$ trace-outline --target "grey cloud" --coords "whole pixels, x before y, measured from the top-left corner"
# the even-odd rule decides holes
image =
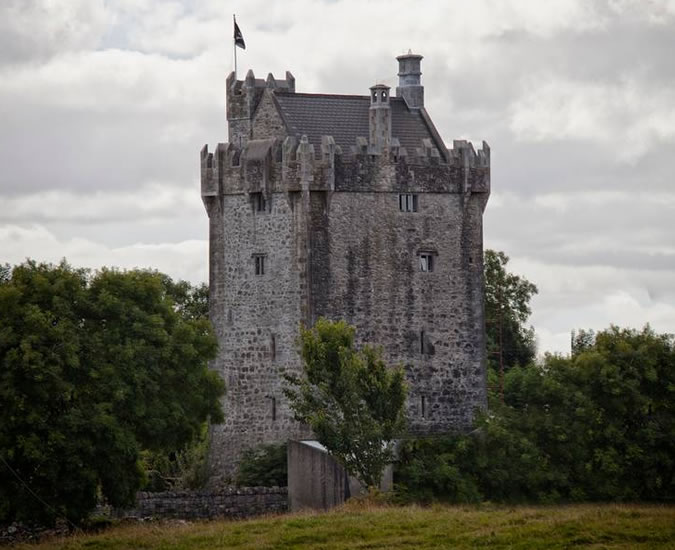
[[[458,138],[488,141],[492,149],[492,197],[485,214],[485,245],[505,250],[521,273],[540,286],[533,319],[545,345],[558,346],[571,327],[607,325],[632,314],[638,323],[650,316],[674,326],[672,279],[675,275],[673,202],[648,200],[645,196],[671,194],[675,144],[667,126],[670,94],[675,85],[675,18],[664,15],[657,25],[639,11],[645,2],[568,2],[573,9],[565,21],[551,21],[559,3],[533,8],[525,3],[435,3],[412,14],[394,5],[348,2],[342,7],[291,0],[282,6],[252,1],[238,6],[248,47],[239,57],[241,72],[253,67],[259,77],[289,69],[297,78],[297,91],[364,94],[376,80],[397,86],[397,55],[409,47],[425,56],[422,66],[427,108],[446,142]],[[56,0],[52,3],[0,1],[0,167],[0,195],[19,200],[51,190],[81,195],[122,193],[145,201],[144,188],[153,181],[194,193],[194,204],[160,206],[154,211],[108,212],[96,205],[93,217],[76,210],[92,204],[75,201],[56,217],[37,211],[14,216],[0,211],[0,225],[17,224],[10,232],[0,233],[0,247],[19,257],[56,254],[84,264],[156,262],[159,269],[176,270],[175,253],[201,279],[206,271],[205,245],[181,245],[185,239],[205,240],[208,220],[199,207],[199,148],[225,140],[224,81],[230,66],[230,14],[223,14],[220,0],[182,2],[160,20],[157,0],[106,4],[85,0]],[[543,78],[554,92],[559,82],[569,87],[569,101],[587,101],[586,93],[608,90],[618,96],[595,136],[557,132],[554,101],[542,103],[516,132],[513,122],[515,107],[527,108],[524,97],[535,99]],[[611,192],[627,197],[604,205],[582,200],[583,193]],[[63,8],[50,20],[35,16],[47,4]],[[552,194],[579,200],[556,210]],[[623,310],[613,297],[623,292],[631,299]],[[342,14],[357,11],[364,16],[354,23]],[[634,98],[622,88],[625,82],[635,83]],[[497,5],[503,20],[485,16]],[[631,4],[632,13],[611,8]],[[153,244],[153,249],[132,246],[138,242]],[[30,229],[35,222],[44,223],[44,230]],[[313,22],[298,24],[300,15]],[[170,62],[171,55],[186,61]]]
[[[58,0],[48,3],[38,0],[3,0],[0,4],[0,65],[16,64],[29,61],[34,62],[44,61],[64,51],[80,48],[91,48],[97,45],[108,21],[108,15],[102,0]]]
[[[258,31],[268,33],[283,34],[289,31],[293,26],[293,22],[289,20],[286,21],[266,22],[257,23],[254,28]]]
[[[170,122],[169,113],[140,118],[101,114],[43,111],[38,108],[28,112],[12,112],[0,131],[0,165],[4,167],[0,175],[0,190],[11,194],[33,192],[46,189],[93,190],[135,189],[142,181],[168,179],[176,183],[196,181],[198,176],[198,159],[199,141],[192,140],[188,143],[158,144],[162,128]],[[201,126],[208,128],[208,120]]]

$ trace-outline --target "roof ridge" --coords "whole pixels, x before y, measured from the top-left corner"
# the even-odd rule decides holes
[[[275,90],[275,95],[287,97],[291,96],[312,97],[324,97],[329,98],[333,97],[340,98],[345,98],[362,99],[369,100],[371,96],[367,95],[345,94],[335,94],[317,93],[297,92],[293,92],[281,90]]]
[[[292,96],[307,97],[341,98],[358,99],[370,100],[370,95],[346,94],[313,93],[305,92],[293,92],[278,88],[274,90],[274,95],[288,97]],[[390,101],[401,102],[405,103],[404,97],[390,96]]]

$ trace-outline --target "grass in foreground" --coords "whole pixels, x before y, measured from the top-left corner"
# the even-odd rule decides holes
[[[18,548],[37,550],[59,549],[78,550],[166,549],[185,550],[234,548],[239,549],[371,549],[484,548],[551,549],[577,547],[598,548],[675,548],[675,507],[640,505],[586,505],[539,507],[509,507],[484,505],[479,507],[435,506],[429,508],[372,506],[355,504],[322,514],[305,513],[237,521],[198,522],[182,525],[156,523],[119,526],[97,535],[80,535],[64,539],[56,539],[37,545],[23,545]]]

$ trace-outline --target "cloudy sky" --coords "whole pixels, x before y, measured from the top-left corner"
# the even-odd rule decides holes
[[[248,50],[239,52],[239,70],[253,69],[257,76],[295,74],[297,91],[363,94],[378,80],[396,86],[396,56],[410,49],[425,56],[422,66],[427,108],[447,144],[458,138],[488,141],[492,149],[492,194],[485,216],[485,246],[507,252],[511,269],[539,285],[531,320],[539,337],[539,351],[568,351],[570,329],[651,325],[660,332],[675,332],[675,188],[675,0],[473,0],[469,1],[262,0],[0,0],[0,262],[18,263],[29,257],[47,262],[66,258],[75,266],[151,267],[197,283],[207,278],[207,220],[199,195],[198,152],[205,142],[212,147],[227,139],[223,84],[232,67],[232,13],[236,13]]]

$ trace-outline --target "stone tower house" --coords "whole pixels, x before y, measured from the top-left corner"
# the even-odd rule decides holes
[[[409,386],[407,412],[409,429],[412,434],[430,434],[467,428],[475,410],[486,405],[482,216],[490,193],[490,151],[485,141],[477,152],[469,142],[456,140],[448,150],[425,110],[420,67],[422,55],[399,55],[399,85],[393,98],[387,85],[375,84],[368,95],[297,94],[294,77],[287,72],[284,80],[257,79],[250,70],[243,81],[231,74],[227,80],[228,143],[218,145],[212,154],[206,145],[201,152],[201,193],[210,221],[210,314],[221,345],[214,366],[226,381],[225,423],[212,428],[210,462],[216,476],[231,475],[243,448],[311,435],[295,421],[282,393],[284,373],[301,369],[297,341],[299,324],[311,325],[317,318],[344,319],[357,328],[357,341],[382,345],[386,362],[404,365]]]

